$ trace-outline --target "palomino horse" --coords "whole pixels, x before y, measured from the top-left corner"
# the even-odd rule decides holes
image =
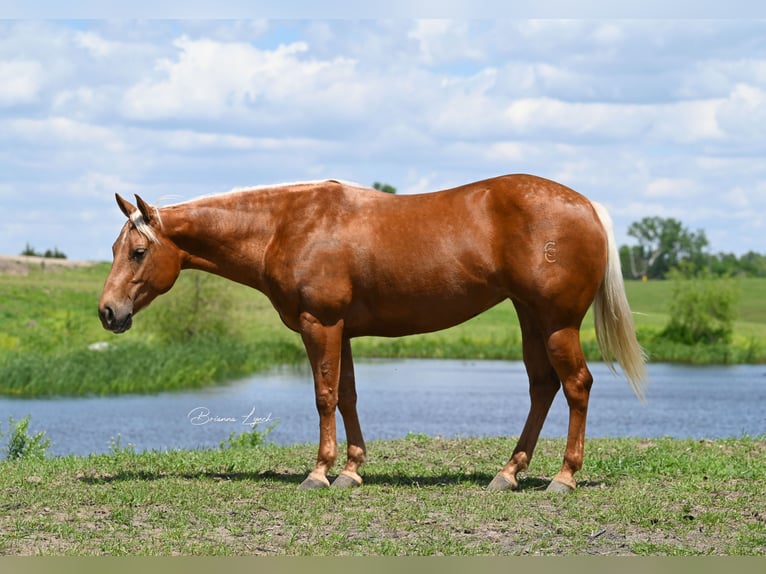
[[[507,299],[514,303],[522,329],[524,362],[529,376],[531,407],[522,433],[509,462],[488,485],[493,491],[518,488],[517,473],[528,467],[551,402],[562,385],[569,408],[569,429],[563,464],[548,489],[565,492],[575,488],[574,474],[582,467],[587,408],[592,381],[580,344],[580,323],[593,302],[598,344],[609,366],[616,359],[639,398],[646,372],[625,294],[610,218],[604,208],[561,184],[529,175],[507,175],[436,193],[396,196],[336,181],[304,183],[240,190],[159,208],[150,206],[136,195],[137,208],[117,195],[117,203],[128,219],[113,246],[114,260],[99,303],[99,314],[104,327],[118,334],[130,328],[133,315],[172,287],[182,268],[205,270],[260,290],[269,298],[285,325],[301,335],[313,372],[320,436],[316,466],[300,486],[307,488],[330,486],[327,474],[336,462],[336,407],[341,411],[348,441],[345,467],[333,483],[333,487],[355,487],[363,482],[357,471],[365,459],[366,450],[356,410],[356,391],[350,339],[361,336],[398,336],[435,331],[457,325]]]

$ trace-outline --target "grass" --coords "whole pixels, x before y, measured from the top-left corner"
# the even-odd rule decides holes
[[[259,448],[137,454],[123,448],[106,455],[0,462],[0,553],[4,555],[433,555],[765,555],[766,543],[766,494],[762,482],[766,469],[766,440],[762,438],[709,441],[610,439],[590,439],[577,491],[568,497],[544,493],[546,482],[557,470],[564,447],[564,440],[541,440],[530,474],[522,478],[519,492],[491,493],[485,487],[513,449],[513,439],[442,439],[413,435],[401,440],[371,442],[369,463],[363,468],[364,486],[352,491],[297,491],[316,451],[313,445],[280,447],[268,444]]]
[[[129,393],[148,393],[203,386],[244,376],[275,365],[303,361],[305,356],[298,336],[284,328],[265,297],[245,287],[210,276],[213,284],[237,311],[226,333],[202,333],[194,337],[166,340],[156,326],[167,319],[167,312],[183,293],[184,285],[193,281],[194,274],[184,275],[176,289],[137,316],[132,331],[117,336],[104,331],[97,316],[96,306],[109,266],[105,263],[88,268],[51,272],[33,271],[27,276],[0,275],[0,298],[4,303],[0,311],[0,393],[13,396],[98,395]],[[104,351],[89,350],[89,345],[106,342],[109,346]]]
[[[225,308],[216,307],[209,317],[215,317],[215,329],[202,329],[193,337],[170,338],[160,330],[188,313],[183,304],[197,275],[185,271],[176,287],[135,318],[133,330],[118,336],[103,331],[95,309],[109,265],[101,263],[87,268],[42,271],[33,268],[27,276],[0,274],[0,394],[16,396],[89,395],[154,392],[207,385],[240,377],[279,364],[306,361],[299,336],[284,327],[265,296],[251,289],[213,276],[206,276],[206,293],[214,293],[217,301],[226,301]],[[701,346],[673,345],[656,336],[668,321],[668,310],[672,285],[668,282],[627,282],[627,293],[636,317],[639,338],[654,361],[709,363],[766,363],[766,279],[744,279],[739,282],[741,296],[732,344]],[[356,357],[407,357],[521,359],[521,335],[513,307],[508,301],[458,327],[441,332],[396,339],[364,338],[353,341]],[[583,323],[583,345],[589,360],[599,359],[591,312]],[[90,351],[89,344],[108,342],[107,351]]]
[[[0,554],[5,555],[512,555],[532,554],[667,555],[764,555],[766,551],[766,439],[762,437],[713,441],[612,439],[589,439],[578,491],[564,498],[543,492],[547,481],[558,471],[564,440],[541,440],[532,466],[516,493],[489,493],[484,488],[513,451],[514,439],[443,439],[418,436],[369,443],[370,461],[363,467],[364,487],[351,491],[297,492],[316,455],[315,445],[277,446],[267,443],[256,448],[136,453],[115,443],[111,454],[0,462]],[[226,332],[205,333],[179,341],[166,340],[156,329],[183,290],[174,290],[137,317],[133,330],[119,337],[103,332],[94,309],[109,265],[101,264],[83,270],[32,272],[27,276],[0,275],[0,393],[28,396],[146,392],[209,384],[277,364],[304,360],[299,338],[284,328],[266,298],[250,289],[214,278],[215,292],[232,303]],[[766,362],[766,280],[743,280],[734,344],[718,349],[653,347],[655,335],[667,322],[670,283],[628,283],[628,295],[635,312],[640,338],[656,359],[675,354],[675,360]],[[356,356],[386,356],[520,358],[520,333],[511,304],[503,304],[457,328],[435,334],[391,340],[371,338],[354,342]],[[587,351],[594,354],[592,320],[589,314],[582,330]],[[111,345],[104,351],[90,351],[88,345],[104,340]],[[230,446],[260,443],[232,439]]]

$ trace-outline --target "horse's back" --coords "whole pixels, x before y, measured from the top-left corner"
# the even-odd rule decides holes
[[[446,328],[464,321],[509,298],[533,309],[560,307],[552,312],[566,318],[584,315],[604,275],[606,251],[604,231],[588,199],[564,186],[535,176],[508,175],[428,194],[398,196],[332,181],[306,187],[300,192],[278,196],[281,225],[271,242],[267,258],[271,296],[289,326],[297,328],[297,315],[302,308],[327,321],[344,320],[349,336],[374,335],[397,336]]]
[[[551,301],[574,307],[563,311],[576,315],[587,310],[603,277],[606,251],[604,232],[589,200],[565,186],[535,176],[508,175],[429,194],[393,196],[368,190],[346,189],[343,201],[348,201],[346,219],[335,226],[334,237],[346,246],[350,292],[362,323],[382,325],[378,317],[390,317],[391,331],[381,330],[380,334],[400,334],[398,324],[416,323],[418,331],[441,329],[463,321],[508,298],[527,305],[539,307]]]
[[[369,190],[353,189],[349,195],[351,204],[345,221],[339,226],[358,249],[372,251],[376,256],[389,259],[391,265],[411,260],[425,266],[437,266],[454,262],[476,273],[483,272],[488,280],[521,283],[530,270],[541,269],[549,271],[594,264],[596,273],[603,275],[603,270],[598,263],[606,253],[606,236],[591,202],[581,194],[556,182],[535,176],[519,174],[497,177],[442,191],[415,195],[394,196]]]

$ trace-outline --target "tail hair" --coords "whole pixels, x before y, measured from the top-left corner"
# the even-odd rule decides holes
[[[627,299],[622,274],[619,254],[614,235],[612,219],[604,206],[596,202],[592,202],[595,210],[603,226],[607,236],[607,266],[604,278],[594,301],[594,315],[597,343],[601,354],[611,371],[616,374],[614,359],[618,362],[636,396],[642,401],[644,400],[644,386],[647,379],[646,362],[647,357],[637,340],[633,318]]]

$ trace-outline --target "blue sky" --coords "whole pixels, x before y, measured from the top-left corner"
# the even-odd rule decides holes
[[[766,251],[766,21],[745,18],[557,19],[503,18],[385,19],[378,15],[361,20],[296,17],[278,20],[266,9],[264,19],[160,19],[88,13],[97,19],[0,19],[0,254],[18,254],[28,242],[39,250],[57,247],[72,258],[107,260],[123,218],[113,201],[114,192],[162,204],[248,185],[323,178],[392,183],[402,194],[430,191],[506,173],[527,172],[555,179],[610,207],[620,243],[634,243],[625,233],[629,224],[645,216],[675,217],[692,229],[705,229],[713,252]]]

